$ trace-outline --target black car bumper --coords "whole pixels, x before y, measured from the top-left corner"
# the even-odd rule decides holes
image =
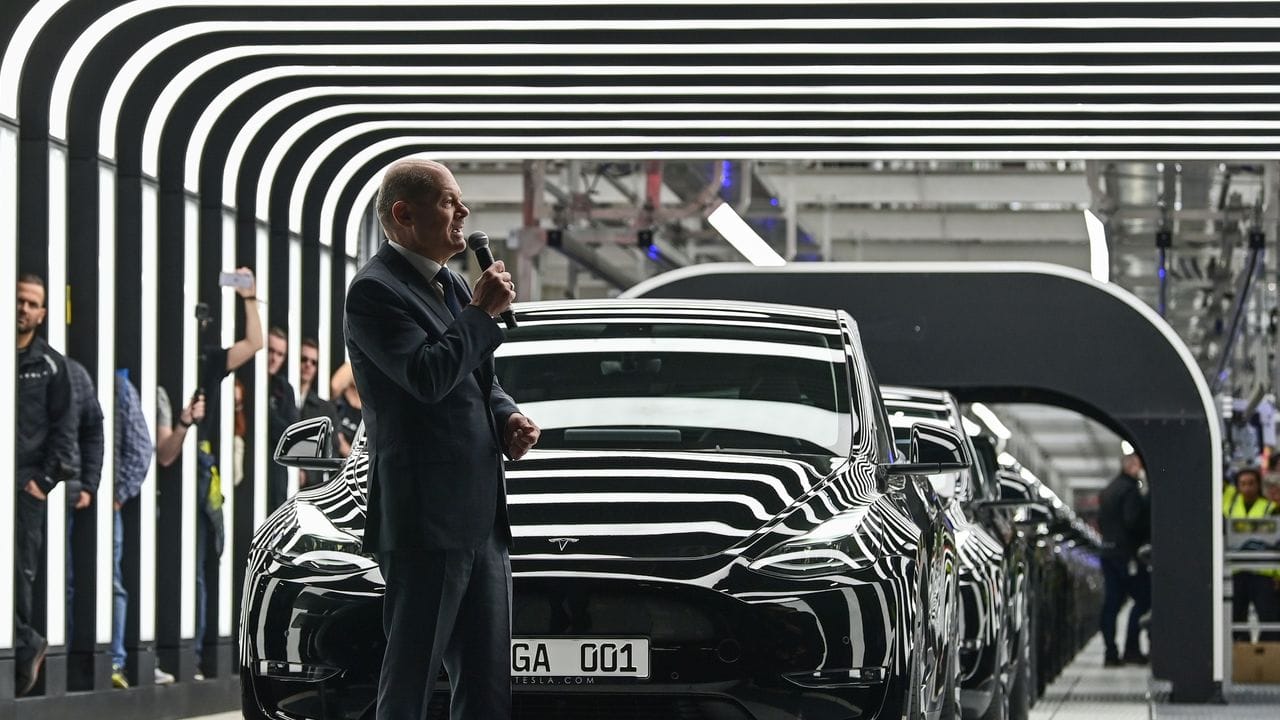
[[[901,648],[895,647],[901,610],[889,599],[903,596],[886,581],[856,585],[809,583],[814,589],[729,594],[682,583],[569,578],[523,578],[516,574],[512,635],[527,637],[646,637],[650,643],[650,676],[642,680],[578,677],[514,677],[512,682],[514,714],[516,718],[573,718],[584,717],[734,720],[853,719],[899,716],[907,676]],[[376,573],[326,574],[278,565],[252,581],[247,590],[242,645],[246,695],[267,718],[357,720],[370,716],[382,657],[381,596]]]

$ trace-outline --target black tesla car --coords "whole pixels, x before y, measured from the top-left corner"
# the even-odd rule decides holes
[[[512,680],[515,717],[750,720],[936,717],[956,714],[959,624],[958,559],[951,517],[930,486],[928,474],[968,468],[960,436],[943,428],[917,427],[906,458],[894,449],[889,423],[851,318],[837,311],[726,302],[603,301],[524,304],[496,357],[502,385],[543,428],[539,449],[506,467],[513,546]],[[301,492],[276,511],[254,536],[244,587],[240,635],[243,711],[248,718],[371,718],[384,641],[380,621],[383,584],[375,560],[361,551],[369,466],[362,432],[345,463],[327,458],[326,419],[298,423],[282,439],[276,458],[290,465],[337,471],[334,482]],[[432,716],[446,717],[442,692]]]
[[[1078,518],[1053,490],[1032,475],[1005,467],[997,475],[1002,496],[1010,504],[1019,506],[1013,517],[1018,534],[1027,539],[1028,572],[1032,589],[1031,622],[1034,641],[1032,672],[1034,696],[1038,697],[1097,632],[1102,596],[1101,568],[1098,553],[1102,542],[1096,531]]]
[[[1026,718],[1031,704],[1030,671],[1031,637],[1027,537],[1017,532],[1010,516],[1018,506],[1001,496],[994,449],[984,438],[965,431],[959,402],[948,392],[910,387],[881,386],[881,391],[898,446],[909,447],[913,426],[923,422],[949,428],[964,437],[967,450],[975,459],[971,470],[931,476],[936,492],[947,501],[947,512],[956,531],[960,570],[961,620],[960,681],[962,717],[996,720]]]

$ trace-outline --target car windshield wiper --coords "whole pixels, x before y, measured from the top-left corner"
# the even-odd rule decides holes
[[[768,454],[775,455],[791,455],[792,453],[786,450],[777,448],[745,447],[716,446],[708,448],[698,448],[693,451],[698,452],[713,452],[736,453]]]

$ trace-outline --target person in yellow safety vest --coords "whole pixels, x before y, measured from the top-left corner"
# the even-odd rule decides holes
[[[1241,570],[1234,572],[1232,578],[1232,623],[1247,621],[1249,604],[1254,606],[1260,622],[1267,623],[1280,622],[1280,598],[1277,594],[1274,571],[1254,572]],[[1261,473],[1255,468],[1243,468],[1236,475],[1236,493],[1230,504],[1224,507],[1224,515],[1228,518],[1241,518],[1260,519],[1276,513],[1276,505],[1261,495],[1262,485]],[[1266,631],[1260,636],[1263,641],[1280,641],[1280,632]],[[1248,640],[1248,632],[1238,631],[1233,636],[1238,640]]]

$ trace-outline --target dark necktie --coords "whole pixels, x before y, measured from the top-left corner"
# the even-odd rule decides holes
[[[461,313],[462,309],[458,297],[457,289],[453,275],[446,266],[442,266],[438,273],[435,275],[434,280],[440,284],[443,290],[444,302],[451,313],[455,318]]]

